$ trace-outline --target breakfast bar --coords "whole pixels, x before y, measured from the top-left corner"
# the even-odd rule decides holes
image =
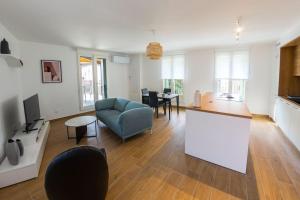
[[[200,105],[194,106],[186,106],[186,119],[185,142],[185,153],[187,154],[242,173],[246,173],[248,150],[250,131],[250,125],[252,117],[245,103],[231,100],[218,99],[213,93],[207,93],[202,96]]]

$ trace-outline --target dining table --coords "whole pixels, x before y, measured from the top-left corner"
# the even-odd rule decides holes
[[[158,99],[161,99],[165,101],[173,101],[171,100],[176,99],[176,102],[177,114],[179,114],[179,94],[171,93],[170,94],[166,93],[158,93],[157,95]],[[171,118],[171,104],[169,104],[169,121]],[[143,97],[149,97],[149,95],[147,92],[146,94],[142,94]]]

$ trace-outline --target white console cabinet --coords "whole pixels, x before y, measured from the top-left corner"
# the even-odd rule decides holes
[[[300,152],[300,106],[297,105],[281,97],[278,97],[276,101],[275,108],[275,118],[276,124],[280,127],[282,131],[286,136],[296,147]]]
[[[24,147],[24,155],[20,157],[19,164],[14,166],[9,163],[7,158],[1,163],[0,168],[0,188],[11,185],[16,183],[34,178],[38,176],[41,163],[43,157],[44,151],[50,128],[50,122],[45,122],[43,126],[41,121],[36,124],[35,128],[39,128],[40,130],[33,131],[28,134],[24,133],[20,131],[15,135],[13,139],[21,139]]]

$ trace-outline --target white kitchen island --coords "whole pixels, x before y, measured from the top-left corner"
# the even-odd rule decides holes
[[[222,166],[245,174],[246,172],[248,151],[250,132],[250,125],[252,117],[245,103],[232,101],[220,100],[216,99],[213,94],[209,93],[202,97],[201,103],[200,107],[188,106],[186,112],[185,148],[185,153],[190,155],[210,162]]]

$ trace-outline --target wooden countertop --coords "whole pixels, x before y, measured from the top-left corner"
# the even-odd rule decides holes
[[[300,104],[297,103],[289,99],[287,98],[289,97],[282,96],[278,96],[281,98],[290,103],[298,108],[300,108]]]
[[[212,93],[205,93],[201,98],[201,103],[200,107],[196,107],[192,105],[186,107],[186,109],[197,111],[213,113],[218,114],[231,116],[251,119],[253,117],[252,116],[248,109],[246,104],[244,102],[240,102],[223,100],[216,99],[214,94]]]

